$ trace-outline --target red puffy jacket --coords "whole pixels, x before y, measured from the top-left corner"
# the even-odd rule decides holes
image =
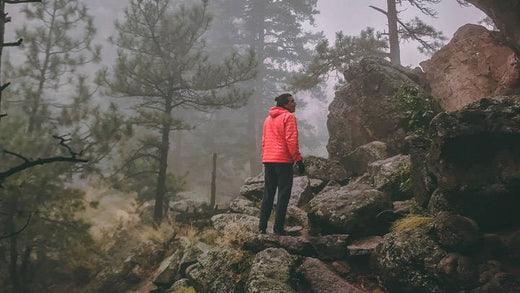
[[[269,114],[264,123],[262,142],[262,163],[290,163],[302,160],[302,157],[299,151],[298,138],[298,131],[295,116],[286,109],[282,107],[274,107],[270,109]]]

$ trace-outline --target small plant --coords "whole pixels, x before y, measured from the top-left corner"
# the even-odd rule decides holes
[[[221,244],[226,245],[234,245],[241,246],[246,240],[254,235],[254,233],[250,231],[245,227],[243,223],[235,222],[231,223],[225,227],[222,233],[222,236],[220,240]]]
[[[435,109],[435,105],[432,99],[426,96],[418,86],[409,84],[405,84],[395,93],[395,104],[398,110],[402,113],[402,117],[399,122],[399,126],[403,128],[407,133],[421,136],[425,135],[430,122],[436,113]]]
[[[419,227],[431,223],[433,219],[432,217],[421,216],[412,214],[410,214],[404,218],[400,219],[393,223],[392,228],[391,227],[392,232],[398,232],[402,231]]]

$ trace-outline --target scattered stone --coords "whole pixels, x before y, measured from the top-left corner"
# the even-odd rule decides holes
[[[230,210],[235,213],[239,213],[257,217],[260,213],[260,209],[256,207],[256,204],[252,201],[240,196],[230,201],[229,206]]]
[[[319,157],[309,156],[304,159],[306,169],[306,173],[309,178],[314,178],[328,181],[332,180],[340,182],[347,181],[348,177],[346,172],[342,165],[338,162]]]

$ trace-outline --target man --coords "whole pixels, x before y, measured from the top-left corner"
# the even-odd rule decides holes
[[[274,233],[281,235],[285,235],[284,225],[287,208],[291,193],[293,176],[293,163],[297,163],[299,173],[303,174],[304,168],[301,155],[299,151],[298,138],[298,132],[295,115],[291,114],[295,112],[296,104],[293,96],[287,92],[275,98],[276,106],[270,109],[269,114],[264,123],[262,142],[262,161],[264,165],[265,183],[265,189],[260,211],[259,233],[265,234],[268,220],[270,216],[276,191],[278,188],[278,199],[275,214]]]

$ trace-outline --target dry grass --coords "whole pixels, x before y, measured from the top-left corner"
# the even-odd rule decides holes
[[[247,229],[242,223],[238,222],[234,222],[226,226],[222,232],[222,236],[218,240],[219,244],[223,245],[240,246],[249,238],[255,235],[255,234]]]
[[[391,228],[392,232],[397,232],[409,229],[411,229],[426,225],[432,222],[433,218],[432,217],[428,217],[411,214],[407,216],[394,222]]]
[[[191,225],[184,225],[186,226],[182,226],[178,227],[178,231],[177,235],[181,237],[186,237],[192,245],[200,241],[201,237],[200,233],[199,232],[196,228]]]

